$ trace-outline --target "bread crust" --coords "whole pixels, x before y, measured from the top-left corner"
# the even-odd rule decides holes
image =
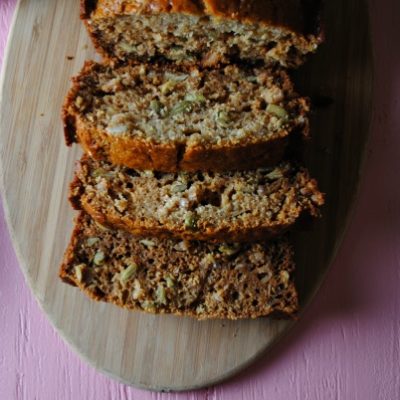
[[[89,127],[79,119],[76,121],[74,129],[71,129],[71,120],[68,116],[65,120],[65,135],[67,146],[77,141],[86,153],[97,160],[105,160],[114,164],[142,170],[154,170],[163,172],[190,171],[196,171],[205,170],[212,171],[245,170],[275,165],[283,158],[288,142],[288,137],[281,137],[264,142],[235,146],[186,147],[180,144],[159,144],[129,137],[111,138],[108,134],[93,127]]]
[[[126,15],[140,13],[146,14],[153,13],[181,13],[200,16],[210,16],[225,19],[233,19],[245,23],[259,23],[284,28],[296,32],[306,34],[310,33],[319,34],[319,24],[317,20],[321,5],[321,0],[287,0],[283,2],[279,0],[157,0],[147,0],[143,1],[131,0],[81,0],[81,18],[85,20],[91,18],[100,18],[112,15]]]

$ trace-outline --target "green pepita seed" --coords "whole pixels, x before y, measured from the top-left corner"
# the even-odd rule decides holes
[[[167,303],[166,292],[164,286],[160,285],[159,285],[156,291],[156,301],[158,304],[162,304],[166,305]]]
[[[99,265],[98,266],[103,264],[105,259],[105,256],[103,251],[97,251],[95,255],[93,261],[95,265]]]
[[[185,80],[190,76],[186,74],[179,74],[179,75],[168,72],[166,72],[165,75],[165,77],[169,80],[177,82],[181,82]]]
[[[220,126],[224,127],[228,127],[231,120],[229,116],[229,113],[225,111],[218,111],[217,116],[217,122]]]
[[[132,263],[124,270],[120,273],[120,278],[121,282],[125,282],[135,275],[138,269],[138,265],[134,263]]]
[[[152,241],[147,239],[143,239],[139,241],[141,242],[140,243],[147,247],[154,247],[155,245],[156,244]]]
[[[269,179],[279,179],[283,177],[282,171],[279,169],[274,169],[269,173],[265,176]]]
[[[75,267],[75,274],[78,281],[78,282],[82,282],[83,280],[83,271],[86,267],[86,265],[84,264],[80,264],[76,266]]]
[[[172,92],[176,84],[177,83],[172,80],[168,80],[168,81],[161,85],[160,90],[162,94],[166,95]]]
[[[239,252],[241,247],[240,246],[239,244],[235,244],[231,245],[224,244],[220,246],[219,247],[219,251],[224,254],[229,256],[234,255]]]
[[[88,246],[92,246],[98,242],[99,242],[100,239],[97,237],[91,237],[87,239],[87,244]]]
[[[199,93],[190,93],[185,96],[185,100],[188,101],[198,103],[205,103],[206,101],[206,99],[203,94]]]
[[[185,100],[176,104],[170,111],[170,116],[178,115],[179,114],[184,113],[191,112],[193,108],[193,102]]]
[[[167,276],[165,280],[166,280],[166,284],[168,288],[173,288],[175,286],[175,282],[173,278],[169,276]]]
[[[162,106],[161,102],[155,99],[153,99],[150,103],[150,107],[154,112],[159,113],[161,111],[162,107]]]
[[[92,176],[96,178],[104,175],[107,172],[102,168],[98,168],[96,169],[92,172]]]
[[[277,105],[273,104],[268,104],[267,108],[266,109],[267,112],[276,116],[279,118],[284,119],[288,118],[288,114],[286,110],[283,108]]]
[[[185,227],[189,229],[193,229],[193,230],[197,229],[197,220],[194,214],[193,213],[189,213],[185,218],[184,223]]]
[[[136,47],[132,45],[126,44],[128,43],[121,42],[119,45],[121,49],[125,51],[126,52],[132,52],[136,50]]]
[[[171,187],[171,192],[173,193],[177,193],[185,191],[187,189],[187,185],[185,184],[176,184]]]
[[[152,301],[145,300],[141,305],[143,309],[150,312],[154,312],[155,310],[155,303]]]
[[[247,79],[247,81],[254,83],[258,82],[257,81],[257,77],[255,76],[248,76]]]

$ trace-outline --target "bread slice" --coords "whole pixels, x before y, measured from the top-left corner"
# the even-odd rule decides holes
[[[123,60],[146,61],[160,57],[180,63],[202,64],[206,66],[214,66],[234,60],[261,61],[267,64],[278,63],[286,67],[296,67],[303,63],[306,55],[315,51],[323,39],[319,22],[321,0],[287,0],[283,1],[269,0],[173,0],[169,1],[161,0],[140,1],[134,0],[81,0],[81,17],[86,23],[88,30],[97,50],[107,58]]]
[[[282,233],[298,221],[301,216],[308,214],[315,216],[319,215],[319,208],[324,202],[323,196],[318,189],[316,181],[310,177],[306,170],[286,163],[276,167],[245,172],[207,173],[160,173],[148,171],[141,172],[123,167],[115,167],[107,163],[96,161],[84,155],[71,187],[70,200],[76,209],[83,209],[101,224],[125,230],[140,236],[173,237],[191,240],[231,241],[241,242],[267,239]]]
[[[105,230],[83,213],[77,219],[75,228],[60,271],[60,278],[67,283],[77,286],[92,299],[105,301],[132,310],[141,310],[157,314],[167,313],[194,317],[199,319],[220,318],[236,319],[243,318],[254,318],[275,314],[293,317],[298,309],[298,298],[293,280],[294,266],[292,249],[285,238],[275,242],[260,244],[236,245],[231,244],[215,245],[202,242],[188,242],[166,239],[140,239],[121,231]]]
[[[88,62],[76,78],[65,102],[63,113],[67,143],[79,142],[92,157],[132,168],[170,172],[178,170],[196,171],[205,169],[215,170],[247,169],[276,164],[284,154],[288,139],[296,133],[307,137],[309,128],[308,118],[309,106],[308,100],[297,95],[286,72],[282,70],[231,66],[210,71],[202,71],[197,68],[184,69],[171,65],[146,65],[113,67],[108,65]]]

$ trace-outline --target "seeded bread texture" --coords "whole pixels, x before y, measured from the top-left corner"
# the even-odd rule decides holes
[[[206,169],[211,170],[249,169],[276,164],[283,157],[289,137],[307,137],[309,130],[309,100],[297,95],[286,72],[279,69],[250,68],[231,66],[210,71],[202,71],[197,68],[182,69],[172,65],[146,65],[113,67],[88,61],[80,74],[73,81],[73,86],[66,99],[63,114],[67,143],[79,142],[87,153],[97,159],[132,168],[170,172],[180,170],[194,171]]]
[[[85,23],[95,46],[102,55],[109,59],[141,61],[163,58],[179,63],[198,64],[214,67],[220,64],[237,60],[252,61],[261,61],[268,65],[278,63],[285,67],[296,67],[302,64],[307,54],[315,52],[322,40],[322,35],[319,22],[321,0],[250,0],[246,1],[236,0],[203,0],[156,0],[150,1],[124,0],[81,0],[81,16]]]
[[[192,240],[199,240],[248,242],[270,238],[282,233],[292,226],[304,215],[319,216],[319,207],[324,203],[324,197],[318,189],[316,181],[310,177],[307,170],[286,163],[278,166],[254,171],[242,172],[209,173],[205,172],[191,173],[161,173],[149,171],[140,171],[114,166],[104,162],[98,162],[84,155],[70,188],[70,200],[76,209],[83,209],[101,224],[125,230],[134,234],[143,236],[174,237]]]
[[[294,266],[292,249],[286,239],[268,243],[243,245],[227,244],[217,245],[201,242],[190,242],[167,239],[140,239],[120,231],[108,230],[98,225],[83,212],[77,219],[74,231],[60,271],[60,277],[64,282],[77,286],[92,299],[105,301],[127,309],[144,311],[159,314],[163,313],[190,316],[199,319],[230,319],[253,318],[275,314],[289,317],[294,316],[298,309],[298,298],[293,280]]]

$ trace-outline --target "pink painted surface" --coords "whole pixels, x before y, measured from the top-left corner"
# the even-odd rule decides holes
[[[0,206],[0,400],[37,400],[169,399],[216,399],[237,400],[241,399],[306,400],[396,400],[400,399],[400,186],[400,54],[399,48],[400,30],[400,2],[396,0],[371,1],[371,8],[376,77],[373,128],[364,177],[356,210],[344,243],[322,289],[294,331],[266,359],[251,367],[243,374],[222,385],[201,391],[182,394],[157,394],[133,389],[106,378],[84,363],[61,340],[39,308],[25,283],[13,250],[2,211]],[[16,0],[0,0],[0,64],[14,6]]]

